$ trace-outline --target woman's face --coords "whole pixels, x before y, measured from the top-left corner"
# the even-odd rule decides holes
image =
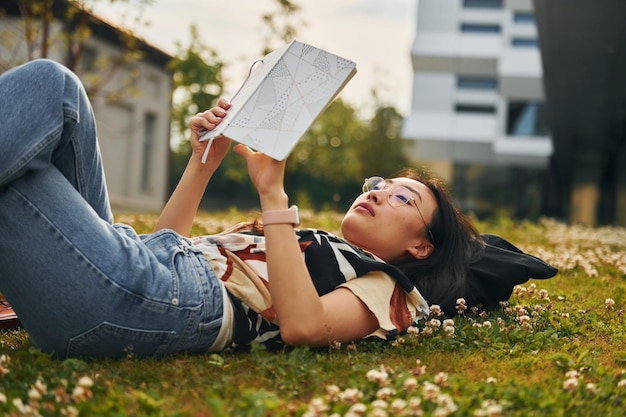
[[[402,177],[387,180],[371,191],[365,192],[356,199],[344,217],[341,226],[343,237],[349,242],[376,255],[388,263],[392,263],[413,258],[423,258],[429,256],[434,247],[429,238],[425,223],[430,223],[437,206],[436,200],[432,192],[422,183],[412,179]],[[397,198],[391,205],[390,194],[398,186],[407,187],[413,199],[400,206]]]

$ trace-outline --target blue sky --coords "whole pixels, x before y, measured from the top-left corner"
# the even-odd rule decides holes
[[[416,10],[416,0],[294,0],[302,7],[299,17],[308,23],[300,30],[296,39],[356,61],[358,72],[339,96],[362,109],[366,112],[373,106],[370,91],[376,87],[382,101],[397,107],[399,111],[406,114],[410,108],[412,77],[410,50],[415,32]],[[203,43],[217,51],[220,58],[228,65],[226,73],[228,80],[226,87],[226,96],[233,95],[247,73],[250,63],[259,58],[263,43],[263,28],[260,15],[277,9],[276,0],[155,0],[153,5],[147,6],[142,16],[150,25],[144,28],[135,28],[136,33],[152,44],[170,53],[174,53],[176,41],[186,43],[191,23],[197,24]],[[96,8],[96,13],[116,24],[124,26],[133,26],[125,23],[119,10],[107,5],[103,9]]]

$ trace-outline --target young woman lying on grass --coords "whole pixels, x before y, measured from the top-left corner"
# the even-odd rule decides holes
[[[259,194],[263,221],[262,235],[247,227],[214,236],[187,238],[204,189],[230,148],[231,140],[222,136],[213,142],[205,165],[200,161],[207,143],[198,142],[199,130],[216,128],[230,107],[226,100],[190,119],[192,155],[180,182],[164,209],[153,234],[139,235],[127,225],[113,224],[91,106],[77,77],[59,64],[38,59],[0,75],[0,227],[0,291],[15,310],[35,346],[60,356],[118,357],[130,351],[137,355],[164,355],[183,351],[204,352],[240,347],[257,340],[270,346],[293,345],[321,346],[361,339],[374,334],[388,339],[428,313],[428,304],[453,306],[456,298],[469,295],[468,270],[471,261],[484,255],[485,241],[451,202],[437,183],[421,180],[410,170],[388,180],[377,177],[369,178],[342,222],[343,239],[315,230],[295,230],[297,213],[290,207],[283,185],[285,161],[277,161],[237,144],[232,150],[246,160],[250,177]]]

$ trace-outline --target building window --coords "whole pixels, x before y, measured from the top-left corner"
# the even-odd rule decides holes
[[[460,89],[485,90],[496,90],[498,86],[497,78],[491,77],[468,76],[457,76],[457,88]]]
[[[463,8],[482,8],[497,9],[501,9],[503,5],[503,0],[463,0]]]
[[[549,131],[547,109],[546,105],[541,102],[514,101],[508,103],[507,118],[507,134],[511,136],[549,136]]]
[[[538,47],[538,40],[535,38],[519,38],[515,37],[517,38],[512,38],[511,43],[512,46],[518,48],[534,48]]]
[[[494,24],[487,24],[465,23],[461,23],[460,31],[466,33],[474,33],[495,34],[499,34],[501,31],[500,25]]]
[[[142,158],[141,179],[140,186],[142,191],[150,191],[151,177],[152,155],[153,151],[156,122],[156,116],[152,113],[146,113],[144,117],[144,127],[143,150]]]
[[[496,107],[493,105],[466,104],[465,104],[455,104],[455,113],[476,114],[496,114]]]
[[[533,13],[525,12],[515,12],[513,16],[514,23],[532,24],[536,23],[535,22],[535,18]]]

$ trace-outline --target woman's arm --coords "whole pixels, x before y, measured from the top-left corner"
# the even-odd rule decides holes
[[[336,341],[345,342],[361,338],[371,333],[378,328],[378,321],[361,300],[348,289],[340,288],[322,297],[317,293],[306,265],[292,225],[288,224],[271,224],[264,227],[266,250],[266,258],[273,305],[277,315],[283,341],[288,344],[295,345],[324,346]],[[287,209],[288,205],[288,198],[283,185],[285,161],[277,161],[242,145],[236,145],[233,150],[246,159],[250,176],[259,193],[262,211]]]
[[[155,227],[155,231],[166,228],[171,229],[185,236],[189,236],[203,194],[210,179],[220,164],[229,149],[231,140],[224,137],[218,137],[213,142],[206,163],[202,163],[201,159],[208,142],[199,142],[199,129],[212,130],[220,123],[230,105],[225,99],[220,99],[217,106],[207,111],[198,114],[190,120],[192,154],[184,172],[176,188],[162,211]]]

